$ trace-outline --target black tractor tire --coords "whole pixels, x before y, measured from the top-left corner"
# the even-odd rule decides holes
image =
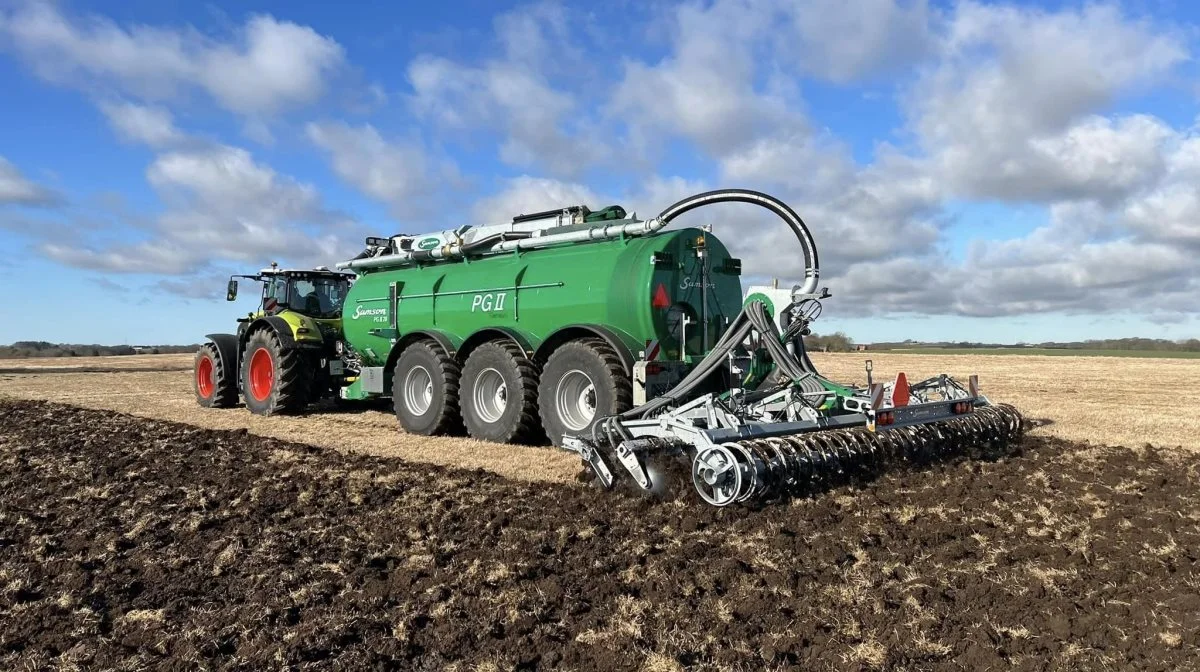
[[[459,390],[461,371],[459,364],[438,344],[430,339],[410,344],[398,358],[393,372],[392,391],[394,410],[401,426],[408,433],[429,436],[456,433],[461,429],[461,418],[459,410]]]
[[[565,434],[590,437],[593,426],[601,419],[624,412],[632,407],[632,383],[619,355],[606,341],[600,338],[583,338],[562,344],[551,354],[542,370],[539,388],[539,408],[543,427],[550,441],[560,447]]]
[[[472,438],[499,443],[533,443],[541,438],[537,402],[539,377],[537,367],[515,343],[494,341],[479,346],[470,353],[462,370],[462,385],[460,403],[464,425]]]
[[[229,408],[235,406],[238,401],[237,376],[235,366],[228,363],[223,363],[216,345],[212,343],[206,343],[197,350],[194,361],[194,389],[198,404],[206,408]]]
[[[312,358],[306,353],[297,349],[283,347],[277,335],[270,329],[260,329],[251,333],[246,342],[241,369],[242,395],[248,409],[255,414],[266,416],[301,412],[309,403],[314,374]]]

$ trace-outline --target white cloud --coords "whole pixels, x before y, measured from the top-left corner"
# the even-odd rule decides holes
[[[7,204],[30,206],[42,206],[53,205],[59,202],[60,198],[54,191],[33,182],[24,176],[18,168],[2,156],[0,156],[0,206]]]
[[[740,0],[728,0],[707,7],[689,4],[681,6],[671,14],[669,31],[670,53],[655,65],[630,60],[626,62],[624,75],[611,100],[611,111],[630,125],[635,145],[653,145],[656,136],[682,136],[697,143],[710,154],[721,156],[783,125],[803,123],[791,104],[789,87],[781,80],[758,86],[754,46],[771,26],[774,13],[768,6]]]
[[[224,108],[243,115],[269,115],[287,108],[314,102],[325,91],[328,78],[345,64],[341,45],[308,27],[262,15],[251,16],[227,41],[211,37],[189,27],[179,28],[135,24],[124,26],[102,16],[68,17],[53,3],[31,2],[0,14],[0,37],[43,78],[92,90],[106,86],[129,95],[160,101],[176,100],[193,88],[205,92]]]
[[[904,96],[914,132],[930,161],[930,168],[958,195],[970,198],[1047,201],[1091,197],[1117,199],[1154,179],[1161,166],[1157,145],[1169,134],[1161,122],[1141,114],[1115,119],[1095,116],[1124,93],[1146,89],[1163,80],[1188,54],[1180,39],[1148,23],[1127,19],[1114,6],[1098,5],[1052,13],[1037,9],[962,3],[957,5],[946,27],[936,64],[926,68],[918,83]]]
[[[100,103],[100,108],[110,124],[119,136],[127,140],[138,142],[154,147],[163,147],[173,145],[183,141],[186,136],[177,129],[170,111],[160,106],[141,105],[127,101],[117,102],[108,101]]]
[[[450,162],[436,162],[429,159],[424,149],[416,142],[388,141],[372,125],[352,126],[339,122],[309,123],[306,128],[307,137],[330,155],[333,167],[338,176],[367,195],[391,205],[397,213],[404,213],[410,216],[417,211],[441,185],[452,184],[458,180],[457,172]]]
[[[521,167],[542,167],[556,175],[575,175],[604,157],[605,148],[594,140],[586,108],[581,108],[578,96],[556,87],[547,75],[563,68],[564,63],[576,60],[565,25],[566,15],[546,4],[513,11],[496,19],[496,33],[505,53],[475,66],[440,57],[422,54],[408,66],[408,77],[414,91],[410,101],[417,116],[457,135],[491,129],[503,135],[498,154],[505,163]]]
[[[807,0],[803,2],[783,2],[781,8],[787,17],[786,29],[772,31],[780,43],[780,50],[792,58],[803,71],[815,77],[844,83],[885,70],[894,71],[911,64],[928,53],[933,43],[931,27],[933,16],[926,0],[899,1],[895,0]]]
[[[305,265],[332,263],[349,254],[353,248],[343,235],[351,225],[324,207],[313,185],[299,183],[254,160],[246,150],[226,145],[174,151],[158,156],[147,172],[147,178],[168,207],[154,222],[145,241],[127,244],[105,245],[43,243],[44,254],[69,265],[106,271],[176,275],[196,272],[219,260],[259,266],[275,259]]]

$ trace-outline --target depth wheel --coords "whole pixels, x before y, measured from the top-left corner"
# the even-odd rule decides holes
[[[564,435],[590,436],[593,427],[600,419],[624,412],[632,407],[632,383],[617,352],[601,338],[585,338],[563,344],[551,354],[542,372],[539,388],[539,408],[543,426],[553,445],[561,446]]]
[[[516,344],[496,341],[483,344],[471,352],[462,370],[462,416],[468,434],[474,438],[501,443],[529,443],[539,438],[539,429],[537,401],[539,379],[537,369]]]
[[[459,429],[461,423],[459,404],[460,366],[435,341],[419,341],[407,347],[397,360],[393,373],[393,399],[394,409],[401,426],[408,433],[423,435],[435,435],[451,433]]]
[[[310,358],[300,351],[283,347],[275,333],[269,329],[259,329],[250,335],[245,346],[241,374],[242,395],[249,410],[256,414],[265,416],[298,412],[304,409],[308,404],[313,374]]]
[[[216,346],[212,343],[206,343],[200,347],[196,354],[194,362],[194,389],[198,404],[206,408],[228,408],[236,405],[238,398],[237,384],[232,365],[228,367],[223,366]]]

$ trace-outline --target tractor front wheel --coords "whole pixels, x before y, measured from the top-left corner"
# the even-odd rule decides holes
[[[212,343],[206,343],[199,348],[194,359],[194,389],[198,404],[206,408],[228,408],[237,404],[238,394],[234,366],[223,366],[217,347]]]
[[[249,410],[257,415],[269,415],[298,412],[307,406],[313,374],[311,363],[305,353],[297,350],[284,348],[275,333],[268,329],[261,329],[251,334],[247,341],[242,366],[242,395]]]

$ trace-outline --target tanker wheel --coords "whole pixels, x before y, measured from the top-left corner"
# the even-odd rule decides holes
[[[462,371],[462,417],[468,433],[472,438],[501,443],[530,443],[540,438],[537,404],[538,386],[538,372],[533,362],[528,359],[520,347],[512,343],[496,341],[481,345],[471,352]]]
[[[433,341],[420,341],[408,346],[402,353],[396,363],[393,374],[393,400],[395,412],[402,428],[409,433],[424,435],[434,435],[452,433],[459,429],[461,421],[459,410],[459,389],[461,370],[458,364],[440,345]]]
[[[592,428],[599,419],[624,412],[632,407],[632,386],[630,378],[617,352],[601,338],[583,338],[563,344],[552,353],[543,368],[539,390],[539,407],[543,426],[553,445],[561,446],[564,435],[590,436]]]
[[[194,389],[199,406],[210,408],[228,408],[236,405],[238,398],[236,379],[232,372],[222,366],[218,350],[214,344],[206,343],[199,348],[194,359]]]
[[[250,334],[245,347],[242,366],[242,395],[249,410],[257,415],[270,415],[297,412],[304,409],[308,404],[313,374],[310,358],[298,350],[284,348],[275,333],[269,329],[260,329]]]

